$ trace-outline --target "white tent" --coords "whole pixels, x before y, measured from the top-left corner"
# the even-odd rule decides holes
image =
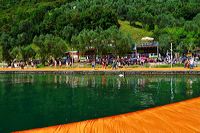
[[[145,41],[153,41],[154,39],[155,38],[148,37],[144,37],[140,40]]]

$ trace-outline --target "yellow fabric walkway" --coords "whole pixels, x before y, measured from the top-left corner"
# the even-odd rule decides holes
[[[105,69],[99,68],[95,68],[95,71],[114,71],[118,70],[116,71],[200,71],[200,67],[195,67],[194,69],[190,69],[182,67],[165,68],[151,68],[140,67],[136,68],[121,68],[114,70],[113,70],[110,68]],[[23,69],[17,68],[0,68],[0,71],[94,71],[92,68],[77,68],[79,67],[73,68],[67,68],[63,67],[63,68],[46,67],[44,68],[27,68]]]
[[[14,133],[114,133],[132,133],[137,132],[135,133],[161,132],[170,133],[174,132],[181,133],[200,132],[200,98],[196,98],[189,100],[180,102],[159,107],[149,109],[130,113],[102,118],[73,123],[61,125],[49,127],[30,130],[19,132]]]
[[[95,71],[91,68],[78,68],[80,67],[73,68],[69,68],[61,67],[63,68],[56,67],[58,68],[50,67],[47,67],[43,68],[26,68],[22,69],[18,68],[0,68],[0,71],[68,71],[66,70],[75,71]],[[147,68],[143,67],[133,68],[128,68],[124,67],[126,68],[120,68],[115,70],[131,71],[200,71],[200,67],[195,67],[194,69],[190,69],[182,67],[165,68]],[[95,68],[96,71],[116,71],[109,68],[105,69],[99,68]]]

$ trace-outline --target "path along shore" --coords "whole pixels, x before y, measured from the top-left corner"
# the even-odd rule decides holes
[[[185,68],[181,67],[165,68],[147,68],[143,67],[135,68],[124,68],[114,69],[114,70],[110,68],[105,69],[101,68],[96,68],[95,70],[91,68],[56,68],[50,67],[46,67],[44,68],[26,68],[22,69],[18,68],[0,68],[0,71],[200,71],[200,67],[196,67],[192,69]]]

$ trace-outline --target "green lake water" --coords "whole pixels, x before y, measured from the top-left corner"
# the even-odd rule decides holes
[[[29,129],[49,126],[85,120],[120,114],[144,109],[167,104],[200,96],[200,80],[199,76],[141,76],[135,75],[122,78],[115,76],[101,75],[97,76],[91,75],[59,75],[15,74],[11,75],[1,74],[0,77],[0,133],[5,133],[13,131]]]

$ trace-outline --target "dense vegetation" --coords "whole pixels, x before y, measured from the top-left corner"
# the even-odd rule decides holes
[[[39,58],[44,61],[51,57],[57,58],[62,56],[65,51],[75,49],[82,51],[86,51],[91,48],[95,48],[98,55],[104,55],[111,52],[117,54],[122,55],[130,51],[134,42],[138,43],[138,40],[133,40],[131,36],[119,29],[120,25],[118,20],[129,21],[130,25],[153,33],[152,35],[156,40],[160,42],[160,48],[162,53],[165,53],[168,48],[169,50],[169,43],[173,42],[174,50],[181,53],[188,50],[191,51],[200,46],[200,0],[77,0],[79,1],[71,0],[2,0],[0,3],[0,42],[2,54],[2,59],[9,62],[16,58],[19,59],[27,60],[31,58]]]

